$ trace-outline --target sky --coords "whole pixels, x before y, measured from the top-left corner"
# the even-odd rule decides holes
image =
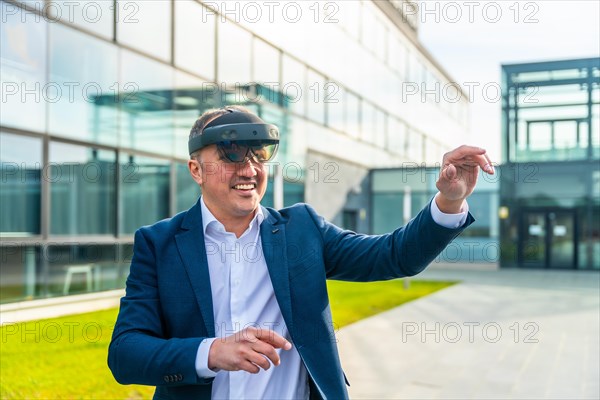
[[[420,10],[419,37],[422,43],[447,71],[454,80],[468,89],[469,85],[473,88],[470,111],[470,143],[486,148],[494,161],[501,162],[500,129],[501,103],[495,94],[494,88],[501,83],[501,64],[543,61],[576,58],[600,57],[600,0],[570,1],[566,0],[518,1],[513,0],[487,1],[417,1]],[[481,89],[487,84],[487,94]]]

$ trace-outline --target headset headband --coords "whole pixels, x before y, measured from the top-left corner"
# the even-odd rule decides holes
[[[261,119],[253,114],[231,109],[224,109],[229,112],[216,118],[207,125],[200,135],[191,138],[188,143],[188,149],[190,154],[206,146],[220,142],[229,141],[261,141],[267,143],[279,143],[279,130],[275,125],[267,124]]]

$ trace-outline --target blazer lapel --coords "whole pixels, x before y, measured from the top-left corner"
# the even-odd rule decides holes
[[[263,252],[274,290],[275,295],[287,327],[291,332],[293,327],[290,287],[286,247],[286,225],[277,221],[266,208],[263,207],[264,220],[260,227]]]
[[[195,206],[189,210],[181,226],[183,231],[175,236],[177,247],[194,291],[201,313],[209,337],[215,337],[215,329],[212,296],[207,259],[204,242],[203,228],[200,202],[198,201]]]

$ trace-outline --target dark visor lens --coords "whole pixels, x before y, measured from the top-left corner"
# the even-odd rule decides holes
[[[268,143],[252,141],[229,141],[227,142],[221,142],[217,143],[218,150],[228,161],[237,163],[244,162],[251,158],[252,158],[259,162],[266,162],[272,159],[277,151],[278,145],[277,143]]]

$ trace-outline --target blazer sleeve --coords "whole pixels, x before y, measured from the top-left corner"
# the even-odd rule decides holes
[[[157,284],[157,279],[155,251],[151,241],[146,237],[143,228],[136,232],[134,242],[134,253],[126,286],[126,295],[121,300],[120,309],[108,353],[108,365],[117,381],[122,384],[139,384],[156,386],[167,385],[182,385],[210,383],[213,379],[203,379],[198,377],[195,368],[195,360],[199,345],[204,338],[166,338]]]
[[[469,225],[475,221],[470,212],[464,225],[456,229],[449,229],[437,224],[431,217],[430,202],[410,222],[390,233],[382,235],[366,235],[344,230],[328,222],[307,205],[308,211],[321,234],[327,278],[331,279],[368,282],[367,281],[385,280],[416,275],[422,271],[444,250],[447,245]]]

